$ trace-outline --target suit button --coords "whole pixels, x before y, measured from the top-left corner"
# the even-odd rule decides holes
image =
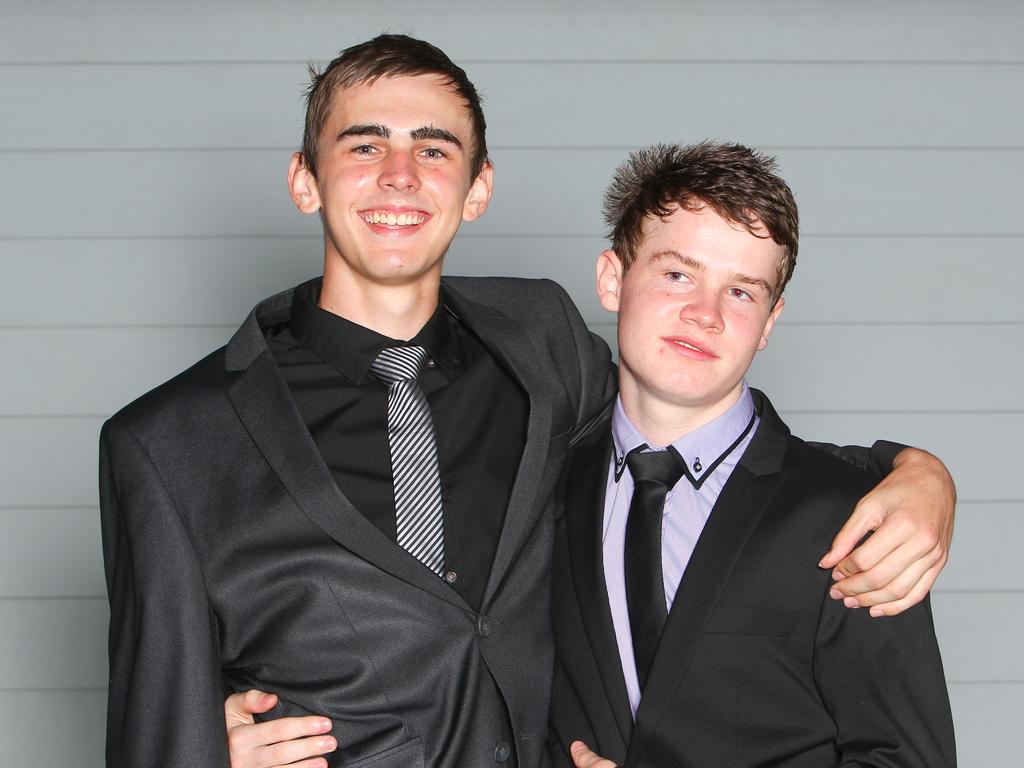
[[[494,752],[494,759],[496,763],[505,763],[509,758],[511,754],[511,746],[506,742],[499,742],[496,746]]]
[[[480,637],[488,637],[491,631],[491,627],[489,621],[486,616],[481,615],[478,619],[476,627],[477,633]]]

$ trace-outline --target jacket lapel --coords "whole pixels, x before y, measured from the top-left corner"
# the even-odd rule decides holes
[[[261,326],[284,322],[289,318],[292,291],[287,291],[260,303],[227,345],[225,360],[228,371],[237,371],[237,376],[228,388],[227,395],[238,417],[269,465],[297,505],[313,522],[342,546],[393,575],[459,607],[470,609],[464,600],[408,553],[391,541],[361,514],[338,489],[295,405],[287,386],[266,344]]]
[[[625,685],[605,582],[603,566],[602,526],[606,484],[612,446],[610,424],[605,423],[574,449],[568,470],[565,514],[571,573],[588,641],[593,651],[605,693],[623,744],[629,743],[634,723]]]
[[[471,329],[487,348],[523,388],[529,398],[529,413],[526,444],[522,454],[483,600],[482,609],[488,604],[497,590],[528,533],[544,510],[544,504],[538,503],[537,494],[548,461],[551,435],[552,407],[546,384],[537,364],[538,352],[520,325],[501,312],[462,296],[451,285],[446,285],[442,294],[446,307]]]
[[[626,763],[630,766],[639,765],[652,735],[657,729],[678,687],[684,678],[723,588],[744,548],[750,535],[757,525],[782,479],[782,468],[789,431],[762,393],[752,389],[755,406],[761,419],[756,434],[723,489],[710,515],[679,585],[637,713],[635,728]]]

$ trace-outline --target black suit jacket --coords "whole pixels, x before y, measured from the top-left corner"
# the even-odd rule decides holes
[[[951,715],[928,601],[892,618],[878,620],[829,598],[830,574],[814,565],[874,479],[857,467],[793,438],[766,398],[754,390],[755,403],[761,419],[758,430],[721,493],[679,585],[634,724],[623,679],[604,579],[600,531],[611,445],[610,427],[605,423],[573,449],[568,470],[565,514],[557,526],[553,602],[557,658],[552,704],[552,747],[558,761],[567,763],[567,745],[578,738],[621,766],[652,768],[765,768],[769,766],[914,766],[930,768],[955,764]]]
[[[271,716],[317,713],[334,719],[339,748],[330,759],[334,766],[425,766],[539,765],[543,759],[553,651],[549,623],[550,556],[555,516],[548,507],[571,436],[609,402],[612,386],[608,348],[588,331],[563,290],[548,281],[461,278],[445,280],[446,303],[510,371],[529,396],[528,435],[481,608],[477,613],[450,587],[378,530],[343,497],[319,455],[265,343],[263,327],[289,321],[291,290],[260,303],[226,346],[118,413],[105,424],[101,438],[101,509],[111,616],[107,763],[118,768],[205,768],[228,765],[222,706],[226,691],[256,687],[278,692],[282,701]]]

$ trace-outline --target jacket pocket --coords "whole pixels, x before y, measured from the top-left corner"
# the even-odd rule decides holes
[[[716,608],[709,620],[705,634],[735,634],[785,638],[790,636],[800,616],[799,611],[779,611],[753,606],[721,606]]]
[[[343,761],[331,764],[339,768],[424,768],[424,760],[421,737],[416,737],[404,743],[384,750],[353,762]]]

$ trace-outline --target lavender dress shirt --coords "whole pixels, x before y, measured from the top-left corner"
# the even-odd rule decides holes
[[[672,443],[684,460],[688,471],[667,495],[663,520],[662,550],[664,585],[668,611],[671,610],[676,591],[701,532],[722,489],[756,431],[757,421],[749,389],[744,381],[742,393],[736,403],[722,415]],[[624,547],[626,523],[634,486],[628,467],[624,467],[624,457],[634,448],[647,442],[625,414],[620,398],[616,403],[612,420],[613,454],[608,472],[603,523],[603,562],[607,590],[623,674],[634,718],[640,701],[640,691],[635,666],[625,591],[624,570]],[[654,446],[662,450],[668,446]]]

